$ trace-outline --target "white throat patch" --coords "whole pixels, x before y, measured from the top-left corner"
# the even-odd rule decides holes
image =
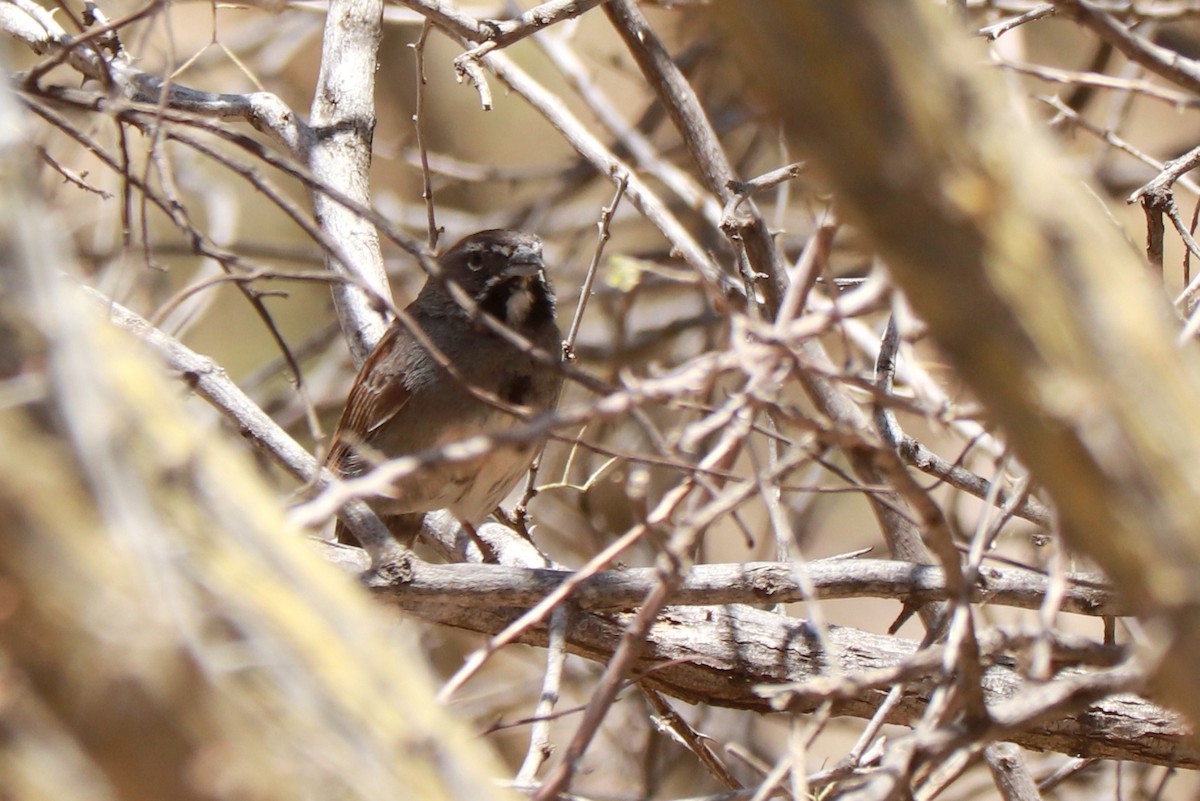
[[[506,321],[510,326],[517,327],[524,325],[532,308],[533,299],[532,294],[527,284],[523,282],[520,286],[512,292],[506,302]]]

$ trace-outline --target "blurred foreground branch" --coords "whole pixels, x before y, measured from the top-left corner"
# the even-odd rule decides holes
[[[396,648],[397,635],[358,589],[310,553],[249,461],[183,411],[176,393],[135,342],[112,328],[61,273],[74,271],[59,230],[34,189],[31,157],[11,94],[0,89],[0,245],[5,291],[0,309],[0,348],[7,364],[45,360],[45,394],[35,402],[8,403],[0,418],[0,562],[5,608],[0,634],[6,688],[0,783],[17,798],[80,798],[477,799],[506,797],[490,781],[503,772],[488,750],[434,704],[430,676],[413,648]]]

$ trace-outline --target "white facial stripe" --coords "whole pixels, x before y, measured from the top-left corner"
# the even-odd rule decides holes
[[[482,253],[489,252],[494,253],[506,259],[511,258],[520,250],[524,250],[528,253],[539,257],[542,252],[541,242],[514,244],[510,244],[494,242],[471,242],[465,246],[465,251],[469,253]]]
[[[470,253],[476,253],[491,252],[501,255],[506,258],[511,257],[515,249],[513,246],[494,242],[490,243],[471,243],[466,246],[465,250]]]

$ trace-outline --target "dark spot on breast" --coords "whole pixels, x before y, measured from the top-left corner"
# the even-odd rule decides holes
[[[532,379],[526,375],[514,376],[507,380],[501,389],[500,395],[503,400],[514,405],[525,405],[527,397],[532,389]]]

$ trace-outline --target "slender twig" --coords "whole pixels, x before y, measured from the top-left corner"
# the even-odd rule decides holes
[[[491,42],[496,49],[506,47],[538,31],[560,22],[577,17],[607,0],[548,0],[508,20],[480,20],[457,11],[452,5],[436,0],[400,0],[401,4],[433,21],[440,27],[457,36],[470,42],[480,43]]]
[[[425,71],[425,46],[432,24],[426,19],[422,26],[420,35],[412,47],[414,52],[416,81],[416,92],[415,109],[412,118],[422,174],[422,198],[425,203],[427,218],[427,243],[430,250],[436,252],[440,231],[435,220],[435,207],[429,159],[424,133],[424,112],[427,82]]]
[[[546,667],[530,733],[530,742],[524,759],[514,779],[517,786],[532,785],[540,768],[551,755],[550,726],[559,697],[566,654],[566,636],[569,624],[570,608],[564,605],[556,607],[551,615],[546,658]]]
[[[951,463],[932,452],[902,430],[893,410],[884,404],[877,404],[874,417],[877,429],[885,442],[895,449],[905,463],[915,467],[979,498],[1002,504],[1007,508],[1014,503],[1013,494],[999,487],[956,463]],[[890,394],[896,369],[896,358],[899,350],[900,338],[894,315],[889,318],[876,358],[875,373],[876,385],[882,397]],[[1012,508],[1014,514],[1046,528],[1052,524],[1051,513],[1046,507],[1026,493],[1021,493]]]
[[[38,146],[36,149],[39,156],[45,163],[61,175],[66,181],[83,190],[97,195],[106,200],[111,199],[112,194],[104,190],[91,186],[87,181],[87,173],[80,174],[66,167],[48,153],[43,146]]]
[[[534,36],[535,43],[540,47],[607,132],[617,141],[614,151],[622,155],[628,153],[640,172],[655,178],[689,208],[697,209],[711,226],[720,226],[722,209],[713,196],[702,188],[689,172],[679,167],[661,153],[646,132],[659,115],[654,113],[662,107],[653,104],[636,124],[630,124],[619,101],[611,98],[597,85],[592,71],[569,41],[566,33],[540,32]]]
[[[660,693],[643,687],[643,694],[655,713],[678,739],[700,762],[718,782],[730,789],[739,789],[743,786],[713,751],[702,736],[692,729],[687,723],[663,697]]]
[[[609,0],[604,11],[633,56],[645,78],[666,108],[710,191],[725,205],[737,197],[731,187],[738,179],[694,90],[674,61],[638,6],[631,0]],[[744,275],[749,284],[761,293],[764,319],[775,319],[785,286],[784,270],[773,240],[764,220],[751,200],[744,198],[741,206],[747,213],[731,222],[725,230],[737,249],[745,252],[748,270]]]
[[[1051,0],[1058,12],[1076,20],[1119,49],[1127,58],[1175,84],[1182,86],[1193,92],[1200,93],[1200,63],[1164,46],[1156,44],[1145,37],[1135,32],[1092,3],[1085,0]]]
[[[582,286],[578,302],[566,337],[563,344],[563,357],[569,361],[575,359],[574,346],[605,246],[610,238],[610,227],[612,219],[628,184],[627,175],[616,176],[616,190],[609,204],[602,208],[597,225],[597,243]]]
[[[991,41],[996,39],[1021,25],[1055,14],[1055,7],[1050,3],[1044,3],[1022,14],[979,29],[978,34]]]
[[[993,54],[993,58],[1001,68],[1020,74],[1028,75],[1044,81],[1075,86],[1101,88],[1133,93],[1164,102],[1175,108],[1192,108],[1200,106],[1200,96],[1171,89],[1149,82],[1114,77],[1092,72],[1083,72],[1054,68],[1042,65],[1019,63],[1000,59]]]

